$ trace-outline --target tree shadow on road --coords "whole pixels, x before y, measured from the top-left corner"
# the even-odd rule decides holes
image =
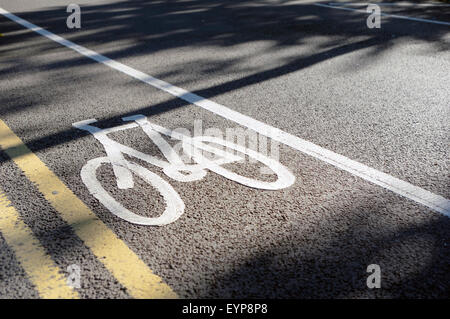
[[[422,221],[406,218],[406,223],[397,221],[388,203],[369,196],[367,203],[357,202],[351,207],[329,207],[321,212],[319,207],[310,207],[309,210],[322,217],[317,224],[313,225],[307,211],[296,211],[297,218],[288,232],[268,235],[264,246],[250,253],[251,247],[238,246],[232,255],[223,257],[230,264],[236,265],[224,273],[220,272],[213,278],[198,278],[199,286],[195,288],[201,297],[206,298],[337,298],[450,298],[450,276],[447,270],[450,258],[449,235],[450,219],[444,216],[438,216]],[[379,265],[381,270],[381,289],[369,289],[366,282],[369,275],[366,268],[373,263]],[[254,232],[255,239],[271,233],[270,229]],[[249,258],[238,257],[250,254],[255,257]],[[221,264],[220,256],[215,262]]]
[[[266,42],[270,44],[264,51],[255,51],[251,55],[225,59],[219,56],[205,60],[200,57],[192,63],[195,69],[208,74],[223,73],[233,74],[242,70],[243,74],[200,89],[191,90],[202,97],[209,98],[286,75],[343,55],[363,50],[373,58],[395,45],[402,39],[412,39],[429,42],[436,50],[448,50],[448,27],[391,19],[383,21],[383,29],[368,29],[365,22],[366,16],[362,14],[319,7],[299,2],[279,1],[209,1],[201,0],[179,1],[142,1],[119,1],[108,4],[82,5],[82,30],[71,30],[66,27],[67,14],[64,7],[50,8],[32,12],[16,12],[17,15],[81,45],[94,49],[98,47],[100,52],[113,59],[145,56],[151,59],[152,55],[176,49],[180,51],[201,48],[233,48],[243,44]],[[42,84],[48,87],[59,87],[59,93],[70,90],[74,74],[84,65],[88,66],[97,63],[83,56],[42,64],[33,68],[33,58],[62,48],[58,45],[31,32],[24,32],[23,27],[0,16],[1,30],[8,36],[1,38],[0,52],[2,56],[0,73],[4,81],[31,70],[35,72],[50,70],[67,70],[65,77],[53,78],[49,76],[42,78]],[[49,104],[56,94],[41,94],[42,86],[10,88],[0,96],[0,116],[4,117],[12,113]],[[305,46],[312,47],[308,54],[291,53],[280,60],[277,65],[263,70],[249,66],[249,60],[264,56],[276,56],[279,52],[288,48],[301,48]],[[175,63],[162,73],[152,75],[164,79],[187,74],[182,84],[188,87],[198,78],[198,73],[187,71],[184,64]],[[72,128],[54,135],[40,137],[30,145],[36,150],[68,141],[75,136]],[[185,101],[175,98],[167,102],[142,106],[140,114],[153,115],[188,105]],[[421,9],[420,17],[433,18],[446,16],[439,8]],[[85,76],[96,77],[96,81],[101,82],[104,74],[78,75],[75,79],[80,80]],[[402,13],[403,7],[393,13]]]

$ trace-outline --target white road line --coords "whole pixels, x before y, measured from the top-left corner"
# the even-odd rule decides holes
[[[380,15],[398,19],[409,20],[419,22],[430,23],[434,24],[450,26],[450,22],[447,22],[436,20],[417,18],[411,17],[392,14],[388,14],[386,13],[380,12]],[[342,7],[344,6],[338,6],[330,5],[319,3],[313,3],[313,5],[322,7],[335,9],[342,10],[357,12],[367,14],[366,10],[357,9]]]
[[[224,106],[149,75],[125,65],[65,39],[16,16],[1,8],[0,13],[9,19],[22,25],[27,28],[60,44],[78,52],[87,57],[161,90],[239,124],[300,151],[364,179],[423,205],[446,216],[450,218],[450,200],[404,181],[333,152],[293,135],[242,114]]]
[[[388,6],[409,7],[446,7],[450,6],[450,4],[434,3],[402,3],[404,2],[398,3],[394,3],[388,2],[390,3],[376,2],[329,2],[328,5],[337,6],[366,6],[366,7],[371,4],[375,4],[379,6]]]

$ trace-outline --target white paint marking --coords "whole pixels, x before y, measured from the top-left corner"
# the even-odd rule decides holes
[[[271,190],[277,190],[291,186],[295,181],[295,176],[280,163],[261,154],[241,146],[217,138],[206,136],[197,136],[193,138],[176,132],[149,122],[144,115],[134,115],[122,119],[136,122],[105,129],[101,129],[92,125],[97,120],[93,119],[74,123],[73,126],[91,133],[104,146],[107,156],[93,159],[83,166],[81,173],[82,180],[92,195],[96,198],[115,215],[131,223],[143,225],[163,226],[176,221],[184,212],[184,203],[172,186],[156,174],[141,166],[128,161],[122,154],[137,158],[162,169],[166,175],[178,181],[185,182],[197,181],[206,176],[206,168],[226,178],[250,187]],[[165,211],[158,217],[145,217],[131,212],[114,199],[102,186],[98,180],[96,172],[102,164],[112,164],[119,189],[132,188],[134,184],[131,172],[136,174],[153,187],[162,195],[166,205]],[[278,178],[275,182],[265,182],[240,175],[222,167],[222,164],[231,163],[242,158],[213,147],[203,144],[204,141],[225,146],[238,151],[260,162],[276,174]],[[110,139],[106,134],[134,128],[139,125],[160,150],[166,158],[167,162],[150,155],[143,153]],[[182,141],[183,150],[198,163],[190,165],[184,163],[168,142],[163,139],[162,134]],[[222,158],[211,162],[203,156],[201,150],[205,150]],[[182,174],[181,171],[189,174]]]
[[[74,43],[43,29],[0,8],[0,14],[22,25],[27,28],[100,63],[101,63],[179,98],[210,111],[216,114],[291,147],[364,179],[425,206],[450,218],[450,200],[370,167],[333,152],[300,138],[247,116],[214,102],[141,72]]]
[[[329,2],[328,5],[337,6],[364,6],[366,7],[371,4],[375,4],[379,6],[390,6],[409,7],[445,7],[450,6],[450,4],[432,3],[394,3],[370,2],[364,3],[366,2]]]
[[[436,20],[417,18],[411,17],[392,14],[389,14],[381,12],[380,15],[398,19],[409,20],[419,22],[430,23],[434,24],[450,26],[450,22],[447,22]],[[341,6],[328,5],[319,3],[313,3],[313,5],[323,7],[335,9],[342,10],[357,12],[367,14],[366,10],[358,9],[348,8]]]
[[[96,172],[101,165],[105,163],[112,163],[110,158],[106,157],[100,157],[90,160],[82,169],[81,174],[81,178],[91,194],[96,198],[113,214],[131,223],[142,225],[162,226],[176,221],[184,212],[184,202],[170,184],[156,174],[139,165],[132,163],[127,163],[127,169],[132,171],[146,182],[155,188],[163,198],[166,205],[164,212],[159,217],[147,217],[136,214],[130,211],[124,207],[109,194],[102,186],[98,180]]]

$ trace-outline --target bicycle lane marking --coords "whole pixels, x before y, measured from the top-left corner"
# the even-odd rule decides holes
[[[450,218],[450,200],[387,174],[324,148],[274,127],[242,114],[229,108],[166,82],[111,59],[94,51],[74,43],[12,14],[0,7],[0,14],[13,21],[47,38],[79,53],[84,56],[130,76],[149,85],[164,91],[187,102],[200,107],[279,142],[334,166],[391,191],[408,199],[412,200],[446,216]]]
[[[98,121],[94,119],[89,119],[71,124],[76,128],[90,132],[103,146],[107,156],[89,160],[83,167],[80,175],[89,192],[107,208],[113,214],[131,223],[142,225],[164,226],[175,221],[184,213],[185,206],[183,201],[173,187],[158,175],[139,165],[129,162],[123,155],[138,159],[152,165],[162,168],[164,174],[172,179],[183,182],[199,181],[207,175],[206,169],[235,182],[250,187],[269,190],[277,190],[291,186],[295,181],[295,176],[286,168],[278,162],[254,151],[224,140],[206,136],[198,136],[194,138],[176,132],[149,122],[144,115],[138,114],[123,118],[123,121],[135,121],[135,123],[128,123],[106,129],[102,129],[92,125]],[[116,180],[117,188],[122,189],[134,188],[132,172],[139,176],[159,192],[165,201],[166,207],[165,211],[158,217],[145,217],[131,212],[114,199],[102,186],[96,175],[96,171],[103,163],[112,165]],[[225,169],[221,165],[243,160],[243,158],[219,149],[204,144],[200,141],[215,143],[242,153],[262,163],[277,175],[277,180],[273,182],[265,182],[238,175]],[[108,134],[129,129],[140,127],[148,137],[160,150],[166,159],[165,161],[121,144],[109,138]],[[168,142],[160,134],[182,141],[184,153],[198,164],[185,164]],[[201,154],[203,150],[221,158],[214,160],[209,160]],[[180,172],[184,171],[186,175]]]
[[[6,153],[25,174],[28,179],[32,182],[61,216],[73,229],[75,233],[112,274],[127,290],[132,297],[137,298],[177,298],[177,296],[168,285],[164,283],[160,277],[154,274],[142,260],[121,240],[43,163],[4,122],[0,119],[0,146]]]
[[[0,187],[0,233],[5,239],[7,244],[13,251],[15,256],[41,298],[48,299],[78,299],[79,295],[73,288],[67,285],[67,280],[60,269],[55,263],[40,242],[34,235],[32,231],[24,222],[17,211],[12,205],[5,192]]]

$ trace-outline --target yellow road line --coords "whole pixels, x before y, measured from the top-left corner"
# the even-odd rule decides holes
[[[0,119],[0,146],[25,174],[29,180],[33,182],[51,205],[58,211],[63,219],[70,225],[85,244],[123,286],[127,288],[130,295],[135,298],[177,298],[177,296],[168,285],[164,283],[160,277],[154,274],[142,260],[121,240],[61,181],[11,130],[4,122]]]
[[[78,293],[71,287],[67,285],[66,279],[58,267],[47,253],[39,241],[33,234],[31,229],[26,225],[1,188],[0,189],[0,231],[9,246],[13,250],[18,261],[25,271],[30,280],[36,287],[38,293],[41,298],[58,299],[75,299],[79,298]]]

